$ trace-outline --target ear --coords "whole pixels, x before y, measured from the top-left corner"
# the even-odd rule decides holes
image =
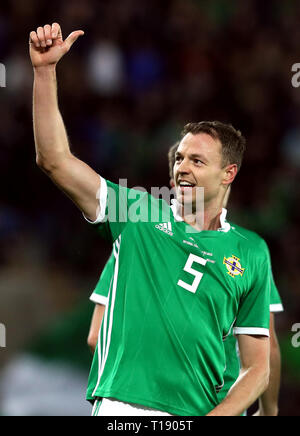
[[[170,184],[171,188],[174,188],[175,186],[174,179],[172,179],[174,178],[170,179]]]
[[[224,178],[222,184],[225,185],[231,185],[233,182],[238,172],[238,169],[236,164],[232,164],[232,165],[227,166],[224,171]]]

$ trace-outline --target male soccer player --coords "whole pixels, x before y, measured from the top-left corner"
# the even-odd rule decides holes
[[[271,279],[270,318],[270,343],[271,347],[270,354],[270,365],[271,369],[270,378],[270,382],[268,388],[259,399],[259,410],[256,415],[259,416],[277,416],[278,412],[278,402],[280,383],[281,360],[280,355],[280,351],[275,328],[275,314],[283,311],[282,302],[272,274]],[[95,308],[92,320],[88,339],[88,343],[93,352],[96,350],[101,325],[108,297],[111,279],[113,275],[114,265],[114,257],[112,253],[90,298],[91,301],[95,303]],[[224,342],[226,357],[226,370],[224,376],[224,385],[218,394],[220,401],[224,399],[238,378],[240,369],[240,363],[236,337],[231,333]],[[170,186],[174,186],[173,174],[175,162],[175,154],[179,146],[179,142],[171,147],[168,153],[169,168]],[[241,233],[244,237],[252,239],[256,242],[260,242],[260,237],[254,233],[235,225],[235,229]],[[228,194],[223,202],[226,209],[231,189],[229,187]],[[95,385],[90,384],[89,389],[90,394],[94,391]],[[270,258],[268,250],[266,254]]]
[[[280,386],[281,370],[281,359],[280,350],[275,327],[275,314],[284,311],[282,301],[275,283],[272,271],[271,263],[271,259],[268,247],[266,245],[266,254],[270,260],[271,276],[270,311],[270,382],[268,388],[259,399],[259,410],[255,416],[277,416],[278,412],[278,403]],[[240,364],[237,340],[232,331],[224,343],[226,358],[226,370],[224,376],[224,385],[219,394],[219,400],[224,399],[239,376]],[[172,187],[174,185],[173,174],[175,162],[175,156],[179,143],[175,143],[169,150],[168,155],[170,183]],[[258,235],[239,226],[233,225],[236,230],[241,233],[244,237],[249,238],[259,243],[261,239]],[[227,208],[231,191],[231,187],[229,187],[224,200],[224,208]],[[98,287],[95,292],[101,292],[103,288]]]
[[[247,241],[226,222],[226,212],[222,210],[225,195],[240,169],[245,148],[244,137],[231,126],[216,122],[193,123],[186,126],[176,156],[174,171],[177,201],[172,208],[162,200],[157,200],[148,194],[125,188],[107,181],[71,153],[66,132],[57,101],[56,65],[83,32],[75,31],[64,41],[58,23],[39,28],[30,34],[30,53],[34,71],[33,111],[37,164],[73,201],[102,236],[112,240],[115,266],[102,328],[103,338],[92,366],[91,374],[98,373],[98,380],[91,398],[95,400],[94,414],[101,414],[107,405],[113,409],[116,401],[131,411],[132,404],[147,408],[152,412],[186,416],[238,416],[254,402],[269,385],[269,332],[270,270],[263,243],[257,244]],[[224,400],[220,404],[217,392],[222,385],[226,361],[222,340],[233,328],[238,337],[242,369],[239,378]],[[204,208],[201,209],[198,199],[199,188],[204,188]]]

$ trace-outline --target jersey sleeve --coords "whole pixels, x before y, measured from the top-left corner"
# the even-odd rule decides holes
[[[281,298],[274,279],[272,267],[271,262],[271,258],[269,249],[266,247],[267,251],[267,255],[269,260],[270,270],[270,278],[271,282],[270,295],[270,312],[272,313],[276,313],[283,312],[284,310]]]
[[[255,256],[253,267],[252,278],[252,284],[250,289],[245,292],[241,299],[233,334],[238,335],[242,334],[251,335],[269,336],[270,312],[270,297],[271,279],[269,261],[265,253],[262,252]]]
[[[136,211],[140,208],[145,209],[141,206],[147,204],[147,193],[137,189],[131,189],[113,183],[101,178],[101,187],[99,196],[100,210],[97,219],[93,222],[84,217],[88,222],[96,227],[101,236],[114,243],[124,229],[131,218],[133,209]],[[141,218],[139,214],[138,219]]]
[[[280,295],[276,286],[275,282],[273,278],[271,278],[271,288],[270,307],[270,312],[273,313],[279,313],[284,311],[284,309]]]
[[[110,257],[103,270],[99,280],[90,298],[90,299],[93,303],[98,304],[107,305],[109,292],[110,288],[111,280],[113,276],[113,275],[115,260],[113,253]]]
[[[279,293],[279,292],[275,283],[272,266],[271,256],[269,248],[265,241],[262,242],[264,242],[263,247],[264,245],[265,252],[269,262],[270,274],[271,287],[270,292],[270,312],[272,313],[276,313],[283,312],[284,310],[281,299]]]

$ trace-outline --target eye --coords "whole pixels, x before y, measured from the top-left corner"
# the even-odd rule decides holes
[[[204,163],[202,161],[198,159],[194,159],[194,163],[197,165],[201,165]]]

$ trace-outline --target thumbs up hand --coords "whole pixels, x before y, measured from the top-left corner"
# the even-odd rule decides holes
[[[32,64],[34,68],[45,67],[45,66],[56,65],[63,56],[70,50],[72,46],[80,36],[84,35],[84,32],[80,30],[72,32],[64,41],[59,23],[55,23],[51,26],[46,24],[44,27],[39,27],[37,30],[30,33],[30,55]]]

